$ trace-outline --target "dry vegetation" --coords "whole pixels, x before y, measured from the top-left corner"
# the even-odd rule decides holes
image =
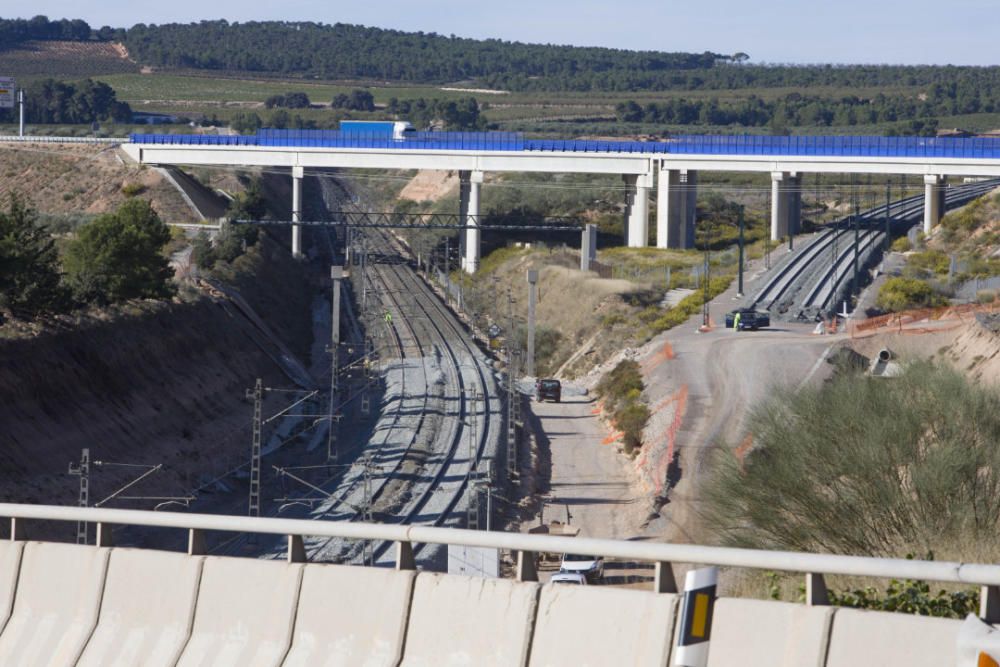
[[[96,146],[82,146],[22,145],[0,147],[0,202],[14,192],[26,199],[36,210],[45,215],[78,218],[112,211],[128,198],[130,192],[149,200],[165,222],[193,222],[193,215],[177,191],[156,170],[124,163],[113,149]]]

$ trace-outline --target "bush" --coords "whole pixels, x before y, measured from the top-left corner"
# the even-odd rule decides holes
[[[668,310],[650,325],[653,334],[668,330],[685,322],[699,311],[705,303],[704,289],[696,291],[683,299],[674,307]],[[709,279],[709,300],[713,299],[728,288],[733,278],[730,274]]]
[[[880,288],[876,303],[879,308],[888,312],[896,312],[916,308],[933,307],[941,305],[945,302],[932,288],[927,282],[917,279],[902,277],[895,277],[887,280]]]
[[[926,582],[910,580],[901,581],[892,580],[884,593],[872,587],[841,592],[829,591],[830,603],[834,605],[856,608],[905,613],[927,616],[959,619],[963,619],[969,614],[979,614],[979,592],[975,590],[958,591],[952,592],[940,590],[935,594],[931,594],[930,587]]]
[[[925,250],[910,255],[907,261],[908,265],[919,270],[925,271],[937,275],[948,275],[950,268],[950,257],[946,254],[940,251],[932,250]]]
[[[146,188],[142,183],[128,183],[122,186],[121,191],[126,197],[134,197],[146,191]]]
[[[993,387],[974,384],[953,369],[916,361],[891,380],[854,375],[838,376],[822,387],[778,390],[748,416],[748,431],[753,434],[754,446],[741,461],[723,446],[705,483],[703,511],[706,524],[725,543],[738,546],[883,556],[941,552],[950,560],[990,561],[1000,555],[1000,451],[995,444],[1000,438],[1000,393]]]
[[[908,237],[905,236],[898,238],[892,243],[891,247],[892,251],[897,252],[907,252],[912,249],[912,245]]]
[[[616,427],[622,432],[625,451],[631,453],[642,445],[643,430],[650,416],[650,411],[642,400],[642,393],[645,387],[638,363],[632,360],[626,360],[621,362],[598,382],[595,390],[604,402],[604,406]]]

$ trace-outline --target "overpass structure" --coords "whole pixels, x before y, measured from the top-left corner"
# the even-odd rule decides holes
[[[301,221],[301,182],[307,169],[339,168],[453,170],[460,175],[459,217],[466,221],[462,256],[464,270],[475,273],[479,264],[481,188],[486,172],[529,172],[619,174],[625,183],[625,243],[632,248],[648,246],[650,193],[655,185],[657,246],[664,248],[693,248],[698,174],[703,171],[768,173],[771,178],[771,238],[775,240],[797,233],[800,223],[802,174],[813,173],[901,174],[922,176],[925,189],[924,229],[929,232],[941,217],[941,199],[947,176],[1000,176],[1000,139],[837,136],[772,137],[768,136],[680,136],[657,142],[578,140],[532,140],[511,132],[423,132],[403,139],[325,130],[261,130],[257,135],[236,137],[189,135],[133,135],[123,147],[139,164],[287,167],[293,179],[293,221]],[[293,252],[301,252],[301,228],[293,227]]]
[[[0,541],[0,663],[7,665],[296,665],[366,665],[657,666],[722,667],[737,664],[752,667],[879,667],[898,664],[927,667],[953,664],[963,621],[829,606],[825,575],[927,580],[982,587],[981,621],[967,620],[987,632],[998,621],[1000,566],[857,557],[448,529],[430,527],[43,506],[0,504],[0,516],[9,519],[10,540]],[[678,591],[674,569],[683,563],[801,573],[806,583],[806,604],[717,596],[715,587]],[[538,583],[533,554],[540,551],[596,554],[651,564],[649,590]],[[509,550],[517,561],[513,578],[490,578],[415,571],[413,553],[416,542]],[[302,539],[306,535],[395,542],[395,569],[307,562]],[[287,558],[278,561],[206,555],[205,531],[243,532],[287,541]],[[188,532],[188,553],[117,547],[112,536],[119,525]],[[96,522],[96,545],[73,545],[29,540],[33,521]],[[700,652],[698,662],[675,661],[682,647]]]

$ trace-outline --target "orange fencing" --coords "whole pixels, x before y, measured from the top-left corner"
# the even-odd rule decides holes
[[[993,313],[1000,312],[1000,302],[993,301],[985,304],[964,304],[904,311],[858,321],[851,320],[847,321],[847,329],[853,339],[881,333],[892,332],[918,332],[941,331],[949,329],[947,323],[956,326],[975,317],[978,313]],[[913,326],[923,323],[930,324],[932,321],[938,325],[921,327]]]

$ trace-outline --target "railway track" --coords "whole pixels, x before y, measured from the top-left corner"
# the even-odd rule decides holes
[[[788,313],[798,319],[807,318],[832,309],[852,278],[855,249],[854,233],[850,226],[850,217],[837,222],[802,249],[790,257],[749,301],[747,306],[771,311],[772,316]],[[858,251],[858,265],[866,263],[884,239],[884,232],[879,226],[884,220],[885,206],[863,212],[859,218]],[[945,208],[952,208],[963,204],[1000,186],[1000,179],[951,188],[945,194]],[[890,222],[895,225],[917,221],[923,212],[924,199],[922,194],[892,203],[889,208]]]
[[[387,449],[384,444],[366,447],[367,467],[363,461],[352,468],[329,499],[311,515],[318,520],[356,520],[364,518],[366,508],[371,507],[376,519],[386,523],[418,523],[434,525],[459,525],[464,516],[460,511],[471,479],[476,479],[480,463],[488,458],[500,432],[493,418],[499,411],[493,378],[484,358],[454,316],[404,262],[384,260],[400,255],[385,232],[370,233],[369,244],[376,252],[368,270],[382,306],[391,317],[385,328],[392,331],[398,353],[397,372],[403,390],[399,406],[408,405],[395,413],[391,427],[406,435],[406,443]],[[354,560],[363,556],[362,545],[336,540],[306,542],[306,550],[311,560]],[[373,545],[373,559],[384,558],[390,544]],[[424,404],[418,407],[405,397],[421,396]],[[422,556],[423,548],[418,545],[417,554]]]

